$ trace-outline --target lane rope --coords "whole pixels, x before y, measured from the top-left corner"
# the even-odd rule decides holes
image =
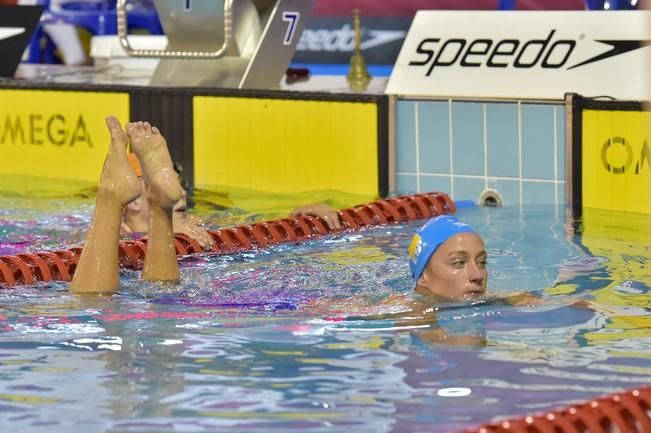
[[[520,417],[487,424],[473,430],[467,430],[461,433],[614,433],[651,433],[651,387],[645,387],[604,396],[579,404],[532,416]]]
[[[299,242],[343,231],[354,231],[373,226],[407,222],[455,212],[457,207],[447,194],[435,192],[407,195],[373,201],[373,202],[340,210],[338,213],[342,229],[330,229],[326,222],[317,217],[304,215],[294,218],[286,218],[208,231],[213,241],[210,251],[204,251],[196,240],[182,234],[176,234],[174,238],[177,256],[183,256],[202,253],[228,254],[268,247],[284,243]],[[23,253],[13,256],[0,256],[0,287],[10,287],[20,285],[30,285],[40,281],[71,281],[82,251],[81,246],[66,250]],[[147,239],[138,240],[120,241],[119,250],[119,263],[122,268],[142,269],[147,248]]]

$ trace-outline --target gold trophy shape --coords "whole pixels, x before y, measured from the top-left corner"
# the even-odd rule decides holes
[[[365,91],[371,79],[371,77],[366,66],[366,63],[361,51],[361,29],[358,9],[353,9],[354,40],[355,44],[353,53],[350,60],[350,67],[347,75],[347,79],[350,89],[357,92],[361,92]]]

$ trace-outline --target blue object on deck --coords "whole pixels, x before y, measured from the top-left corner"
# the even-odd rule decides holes
[[[516,9],[515,4],[516,4],[516,0],[499,0],[497,8],[499,10],[512,10]]]
[[[593,10],[634,10],[638,9],[639,4],[641,0],[586,0],[586,9]]]
[[[477,204],[472,200],[457,200],[454,202],[457,209],[465,209],[476,208]]]
[[[55,53],[56,47],[51,39],[44,30],[44,25],[59,23],[71,25],[85,29],[92,35],[117,35],[117,23],[116,0],[103,0],[87,1],[73,0],[62,2],[58,8],[52,8],[50,0],[38,0],[38,4],[45,6],[46,8],[40,23],[31,40],[28,56],[28,63],[57,63]],[[129,10],[127,16],[127,25],[129,29],[141,29],[155,35],[160,35],[164,33],[155,8],[152,1],[141,0],[129,4]]]

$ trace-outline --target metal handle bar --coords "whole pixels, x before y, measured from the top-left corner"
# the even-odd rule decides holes
[[[217,59],[223,57],[230,47],[232,40],[232,4],[234,0],[224,0],[224,41],[221,47],[217,50],[212,52],[200,51],[182,51],[166,50],[134,49],[130,44],[128,40],[128,34],[126,15],[126,0],[117,0],[116,8],[117,16],[117,27],[119,42],[129,56],[135,57],[156,58],[191,59]]]

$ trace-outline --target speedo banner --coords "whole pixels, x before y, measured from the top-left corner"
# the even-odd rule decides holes
[[[348,64],[355,47],[355,38],[352,19],[349,15],[345,17],[311,17],[308,26],[303,31],[292,62],[303,63]],[[411,22],[411,17],[371,17],[363,16],[362,21],[361,47],[367,64],[393,65],[396,59]]]
[[[386,93],[417,96],[483,97],[507,98],[562,99],[565,93],[574,92],[589,96],[608,96],[620,99],[636,100],[647,99],[651,93],[648,76],[637,72],[647,69],[651,52],[646,24],[651,21],[651,14],[646,11],[615,11],[604,13],[585,11],[510,11],[419,11],[413,21],[394,67]]]
[[[582,172],[583,204],[584,208],[604,209],[608,210],[651,214],[651,111],[616,111],[585,109],[583,113],[582,144]]]

